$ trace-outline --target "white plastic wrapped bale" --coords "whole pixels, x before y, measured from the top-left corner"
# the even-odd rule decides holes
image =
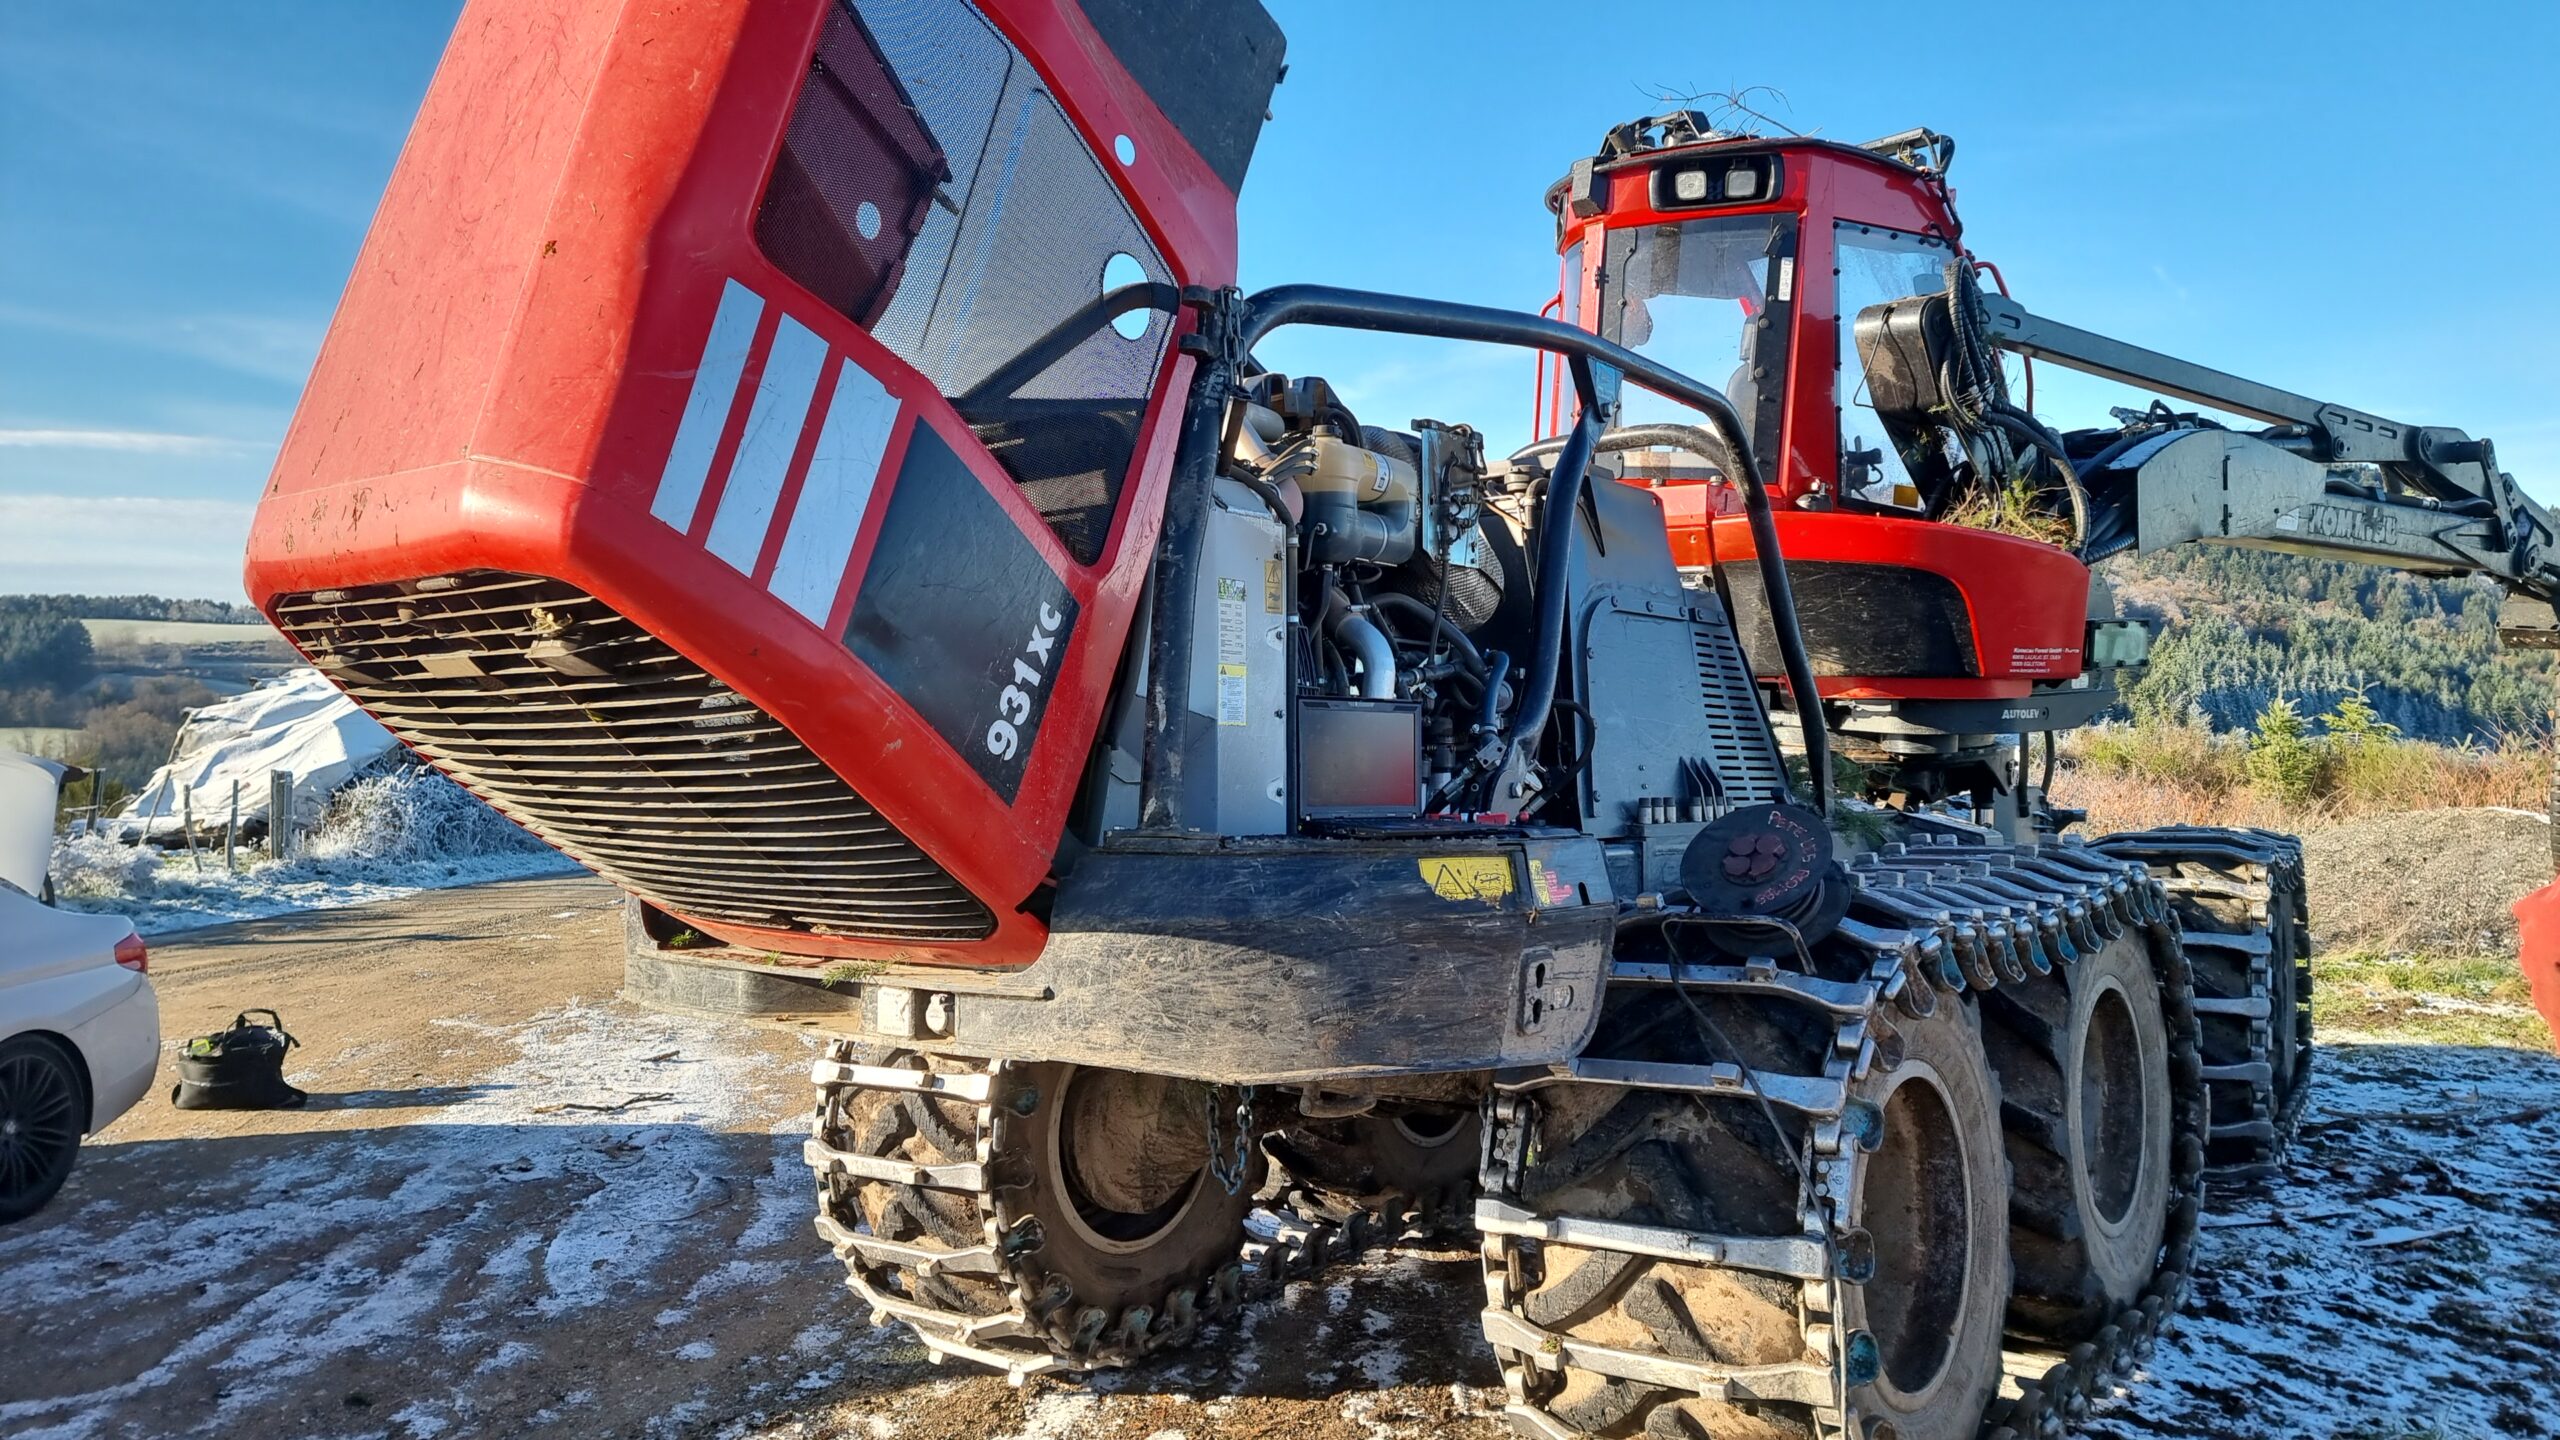
[[[191,809],[199,830],[217,828],[230,818],[234,782],[237,786],[241,823],[267,819],[271,773],[280,770],[292,774],[294,821],[307,826],[322,813],[331,794],[397,745],[391,734],[313,669],[302,667],[246,693],[197,710],[182,729],[176,754],[118,812],[122,831],[160,834],[176,829]]]

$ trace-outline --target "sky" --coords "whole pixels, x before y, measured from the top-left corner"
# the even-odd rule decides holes
[[[1682,5],[1601,10],[1510,1],[1269,0],[1289,40],[1291,65],[1241,198],[1245,286],[1314,281],[1535,310],[1555,291],[1556,264],[1543,191],[1613,123],[1671,107],[1664,98],[1753,88],[1757,106],[1791,128],[1853,142],[1923,124],[1959,140],[1952,175],[1968,241],[2036,312],[2325,399],[2495,438],[2502,463],[2542,499],[2560,500],[2560,105],[2560,7],[2541,3],[1973,5],[1957,20],[1903,4]],[[0,592],[71,590],[240,598],[239,555],[251,508],[458,6],[455,0],[91,0],[0,5]],[[1477,424],[1500,449],[1526,437],[1531,374],[1518,352],[1292,330],[1264,347],[1276,369],[1326,375],[1373,424],[1427,417]],[[2093,422],[2113,394],[2039,378],[2048,418]]]

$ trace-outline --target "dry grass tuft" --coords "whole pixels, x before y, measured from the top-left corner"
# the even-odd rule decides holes
[[[2499,807],[2544,814],[2549,801],[2552,758],[2548,744],[2455,748],[2409,740],[2369,740],[2325,751],[2308,797],[2289,797],[2251,779],[2246,736],[2217,735],[2198,726],[2106,726],[2066,735],[2054,788],[2055,803],[2089,810],[2088,834],[2177,823],[2252,826],[2304,833],[2352,820],[2455,807]]]

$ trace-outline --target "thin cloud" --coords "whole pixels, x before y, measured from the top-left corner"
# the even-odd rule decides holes
[[[298,390],[307,378],[326,327],[325,319],[267,315],[212,313],[195,315],[111,316],[54,310],[0,302],[0,324],[68,335],[179,356]]]
[[[0,494],[0,593],[153,593],[168,596],[240,601],[243,555],[253,507],[245,502],[199,499]]]
[[[216,437],[148,431],[0,428],[0,448],[73,449],[166,455],[217,455],[246,453],[259,447],[249,442]]]

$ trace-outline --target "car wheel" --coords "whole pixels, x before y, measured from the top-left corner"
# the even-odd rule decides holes
[[[83,1129],[82,1085],[73,1060],[56,1045],[30,1036],[0,1043],[0,1224],[14,1223],[39,1211],[61,1187],[72,1168]]]

